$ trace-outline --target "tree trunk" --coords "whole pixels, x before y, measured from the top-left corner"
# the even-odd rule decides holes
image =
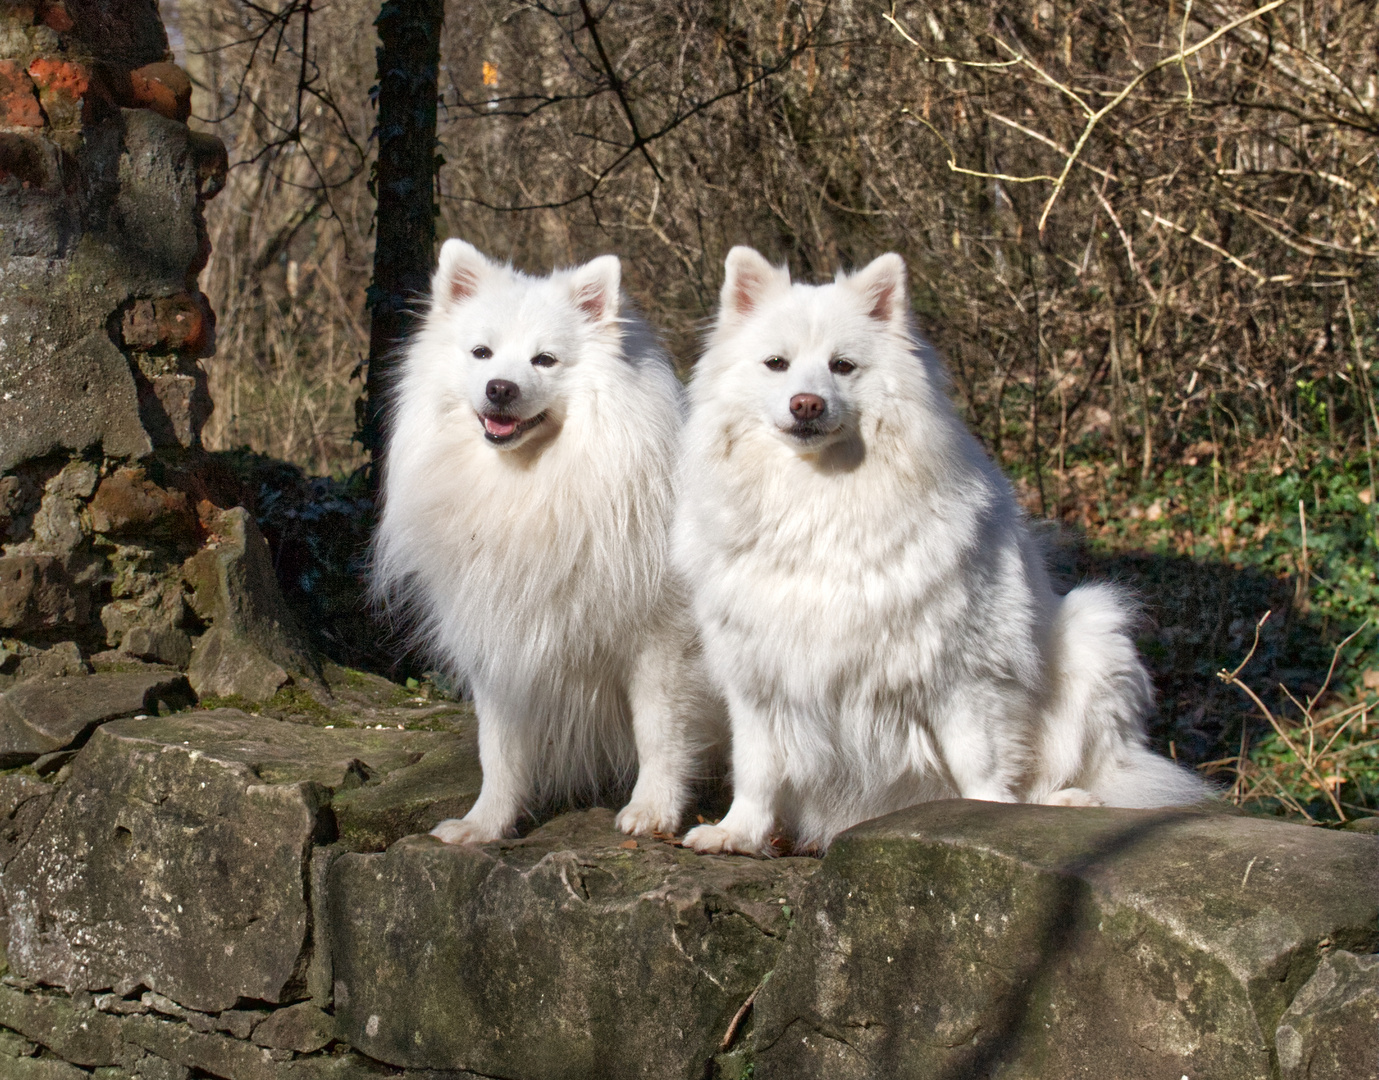
[[[438,163],[436,140],[439,46],[444,0],[385,0],[375,24],[381,41],[377,50],[378,86],[377,162],[372,183],[377,200],[374,274],[368,295],[372,313],[365,396],[360,409],[358,438],[371,456],[371,478],[377,486],[384,452],[386,425],[386,395],[397,350],[412,328],[412,306],[426,294],[433,262],[435,239],[434,179]]]

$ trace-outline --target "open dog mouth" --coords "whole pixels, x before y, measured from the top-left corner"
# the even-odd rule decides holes
[[[478,414],[484,428],[485,437],[491,444],[500,445],[512,442],[528,431],[545,421],[547,413],[543,412],[525,420],[500,414]]]

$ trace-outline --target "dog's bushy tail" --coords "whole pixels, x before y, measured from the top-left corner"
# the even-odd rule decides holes
[[[1210,798],[1211,788],[1194,774],[1147,748],[1144,723],[1153,706],[1153,688],[1130,632],[1135,609],[1121,591],[1111,585],[1091,584],[1077,587],[1059,601],[1050,652],[1054,672],[1039,755],[1040,769],[1034,798],[1042,800],[1062,788],[1081,788],[1106,806],[1145,807],[1188,804]]]

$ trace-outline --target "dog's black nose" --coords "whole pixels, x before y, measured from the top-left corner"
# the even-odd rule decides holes
[[[800,421],[810,421],[818,419],[825,412],[826,403],[820,396],[812,394],[797,394],[790,399],[790,411],[795,418]]]
[[[486,395],[489,401],[500,408],[507,406],[518,399],[520,392],[519,386],[511,381],[499,379],[493,379],[488,382],[486,388]]]

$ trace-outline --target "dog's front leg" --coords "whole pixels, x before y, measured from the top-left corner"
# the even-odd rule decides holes
[[[502,702],[481,696],[476,690],[475,701],[478,718],[478,739],[482,778],[481,792],[473,807],[463,818],[442,820],[430,834],[452,844],[484,843],[514,834],[516,823],[530,794],[534,757],[533,748],[519,717]]]
[[[617,827],[629,834],[674,833],[678,828],[688,798],[689,782],[696,751],[688,729],[692,712],[698,704],[691,693],[685,669],[685,643],[659,641],[644,650],[637,660],[629,690],[634,735],[638,759],[638,777],[630,800],[617,816]]]
[[[774,854],[770,839],[775,820],[776,803],[782,782],[781,750],[771,738],[769,719],[764,710],[752,708],[732,694],[729,700],[732,740],[733,800],[728,812],[717,825],[700,825],[686,835],[684,843],[700,853],[736,853],[756,855]]]

